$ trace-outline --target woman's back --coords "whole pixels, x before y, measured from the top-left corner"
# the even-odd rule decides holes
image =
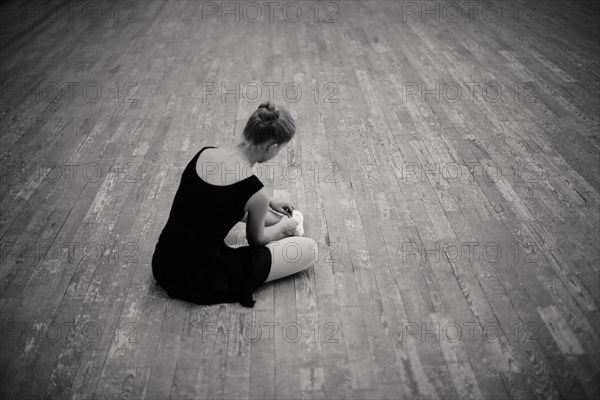
[[[250,197],[264,186],[258,177],[250,172],[247,167],[241,180],[240,173],[236,173],[236,164],[232,161],[219,163],[218,158],[206,160],[202,157],[205,152],[212,150],[221,150],[212,146],[206,146],[198,152],[185,168],[182,175],[180,185],[175,196],[168,221],[189,230],[198,235],[220,241],[224,239],[233,226],[243,218],[245,205]],[[237,169],[242,170],[239,161]]]

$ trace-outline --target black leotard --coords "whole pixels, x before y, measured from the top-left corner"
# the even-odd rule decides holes
[[[184,169],[173,203],[168,220],[159,237],[152,259],[152,269],[154,277],[170,296],[198,304],[209,304],[238,302],[247,307],[253,307],[254,303],[252,292],[267,280],[271,266],[271,252],[266,246],[243,246],[236,248],[228,246],[224,240],[231,228],[243,218],[245,204],[250,197],[264,186],[256,175],[252,175],[231,185],[220,186],[210,184],[199,177],[196,171],[196,163],[201,151],[215,146],[206,146],[197,153]]]

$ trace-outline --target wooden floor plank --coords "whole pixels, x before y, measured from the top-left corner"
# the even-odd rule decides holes
[[[0,6],[0,207],[0,397],[5,398],[397,399],[596,398],[600,393],[600,117],[598,113],[600,8],[594,1],[492,2],[485,7],[452,2],[398,2],[383,0],[273,3],[174,1],[117,2],[9,2]],[[200,306],[171,299],[152,277],[151,258],[187,162],[203,147],[237,145],[249,115],[266,99],[287,108],[296,119],[296,136],[259,176],[272,196],[288,199],[305,215],[305,235],[317,241],[318,259],[307,271],[259,287],[253,310],[234,304]],[[238,223],[224,240],[232,247],[246,246],[245,223]],[[501,88],[500,97],[491,99],[493,88]],[[103,93],[92,100],[96,87]]]

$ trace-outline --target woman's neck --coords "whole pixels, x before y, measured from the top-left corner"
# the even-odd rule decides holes
[[[231,148],[230,154],[242,160],[251,164],[252,166],[262,158],[262,152],[259,146],[251,146],[253,144],[243,141]]]

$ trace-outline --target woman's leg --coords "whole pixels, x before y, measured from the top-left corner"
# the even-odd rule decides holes
[[[279,214],[269,207],[267,213],[265,220],[265,227],[271,226],[277,223],[282,217],[283,216]],[[241,222],[242,222],[246,223],[247,217],[247,212],[246,212],[241,220]]]
[[[272,281],[286,276],[294,274],[305,269],[314,263],[318,258],[318,247],[316,242],[312,239],[307,237],[291,236],[280,240],[271,242],[266,245],[271,252],[272,258],[271,270],[265,282]]]

